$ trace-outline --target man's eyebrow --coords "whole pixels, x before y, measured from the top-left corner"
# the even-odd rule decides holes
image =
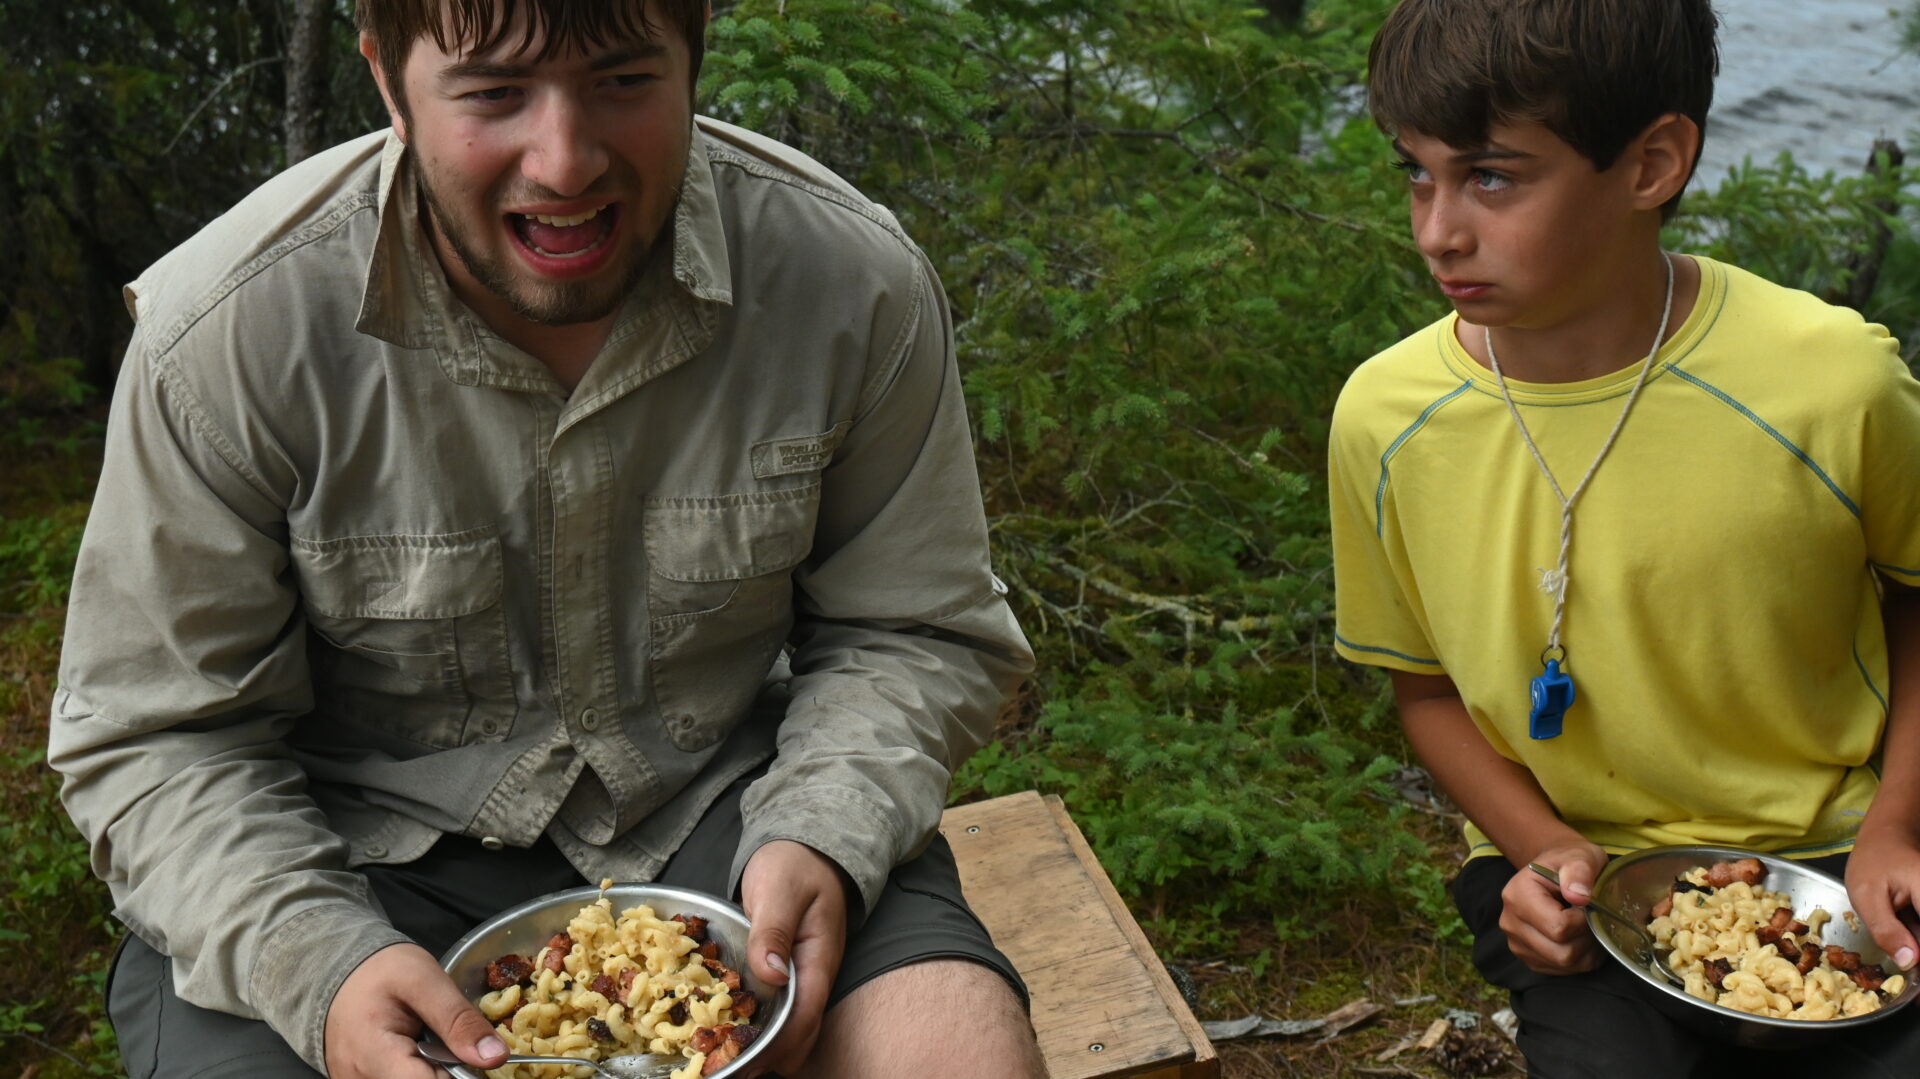
[[[440,82],[447,83],[473,79],[516,79],[530,77],[535,65],[527,63],[513,63],[484,58],[470,58],[447,65],[438,73]],[[664,56],[668,51],[665,45],[656,40],[623,46],[596,56],[588,63],[589,70],[598,72]]]

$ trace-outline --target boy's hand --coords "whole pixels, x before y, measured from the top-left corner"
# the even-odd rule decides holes
[[[1920,954],[1920,945],[1902,915],[1910,917],[1920,899],[1920,839],[1908,829],[1862,828],[1847,866],[1846,883],[1855,911],[1875,941],[1902,970],[1911,970]]]
[[[1529,968],[1542,974],[1563,975],[1592,970],[1598,965],[1600,948],[1587,926],[1582,908],[1590,899],[1592,884],[1608,858],[1598,846],[1582,842],[1541,851],[1530,860],[1556,871],[1562,881],[1559,889],[1537,874],[1523,868],[1504,886],[1500,928],[1507,934],[1510,950]]]

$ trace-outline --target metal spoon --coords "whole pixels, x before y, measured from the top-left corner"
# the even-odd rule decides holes
[[[609,1079],[667,1079],[675,1068],[683,1067],[687,1062],[685,1057],[657,1054],[631,1054],[613,1057],[597,1062],[573,1057],[528,1055],[509,1055],[500,1065],[520,1063],[539,1064],[557,1064],[572,1067],[587,1066]],[[443,1065],[472,1067],[464,1063],[446,1046],[435,1039],[423,1038],[415,1044],[422,1057]]]
[[[1640,925],[1607,906],[1590,898],[1585,907],[1628,929],[1640,941],[1642,964],[1657,973],[1674,986],[1684,991],[1686,987],[1685,979],[1659,958],[1654,938]],[[1560,879],[1555,871],[1537,863],[1529,863],[1530,869],[1556,886],[1560,886]]]

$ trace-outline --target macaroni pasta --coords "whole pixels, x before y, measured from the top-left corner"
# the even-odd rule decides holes
[[[1682,877],[1671,897],[1671,910],[1652,920],[1649,927],[1670,968],[1684,977],[1687,993],[1705,1001],[1752,1014],[1811,1021],[1864,1015],[1875,1010],[1905,988],[1903,976],[1886,977],[1881,968],[1861,965],[1858,954],[1820,944],[1820,932],[1832,915],[1817,908],[1804,923],[1794,920],[1788,896],[1739,879],[1718,888],[1708,886],[1707,869],[1695,869]]]
[[[719,963],[717,942],[703,942],[706,927],[700,918],[667,919],[644,904],[613,914],[611,901],[604,896],[584,907],[530,961],[510,954],[488,965],[490,991],[476,1003],[514,1054],[570,1056],[592,1061],[632,1053],[682,1054],[687,1063],[672,1073],[673,1079],[695,1079],[732,1060],[737,1048],[720,1060],[709,1060],[716,1041],[724,1047],[726,1031],[742,1028],[733,1038],[745,1045],[754,1031],[744,1023],[758,1007],[752,993],[740,987],[738,974]],[[588,1079],[591,1069],[548,1064],[510,1064],[486,1073],[493,1079]]]

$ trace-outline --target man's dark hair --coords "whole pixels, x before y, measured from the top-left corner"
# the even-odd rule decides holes
[[[1407,130],[1462,148],[1483,145],[1495,123],[1537,121],[1604,171],[1612,166],[1629,143],[1661,116],[1675,112],[1691,118],[1704,132],[1719,62],[1715,36],[1717,21],[1709,0],[1402,0],[1373,39],[1369,59],[1368,96],[1374,121],[1391,135]],[[1662,207],[1663,219],[1676,209],[1679,195]]]
[[[406,110],[400,73],[415,42],[429,35],[443,51],[462,43],[471,43],[471,53],[486,53],[506,43],[517,15],[524,6],[526,17],[518,45],[523,50],[544,32],[543,48],[531,59],[541,62],[570,48],[584,50],[657,36],[657,29],[647,17],[643,0],[357,0],[357,26],[374,40],[377,61],[404,115]],[[654,0],[654,5],[671,28],[678,30],[689,48],[689,80],[696,80],[703,54],[707,0]]]

